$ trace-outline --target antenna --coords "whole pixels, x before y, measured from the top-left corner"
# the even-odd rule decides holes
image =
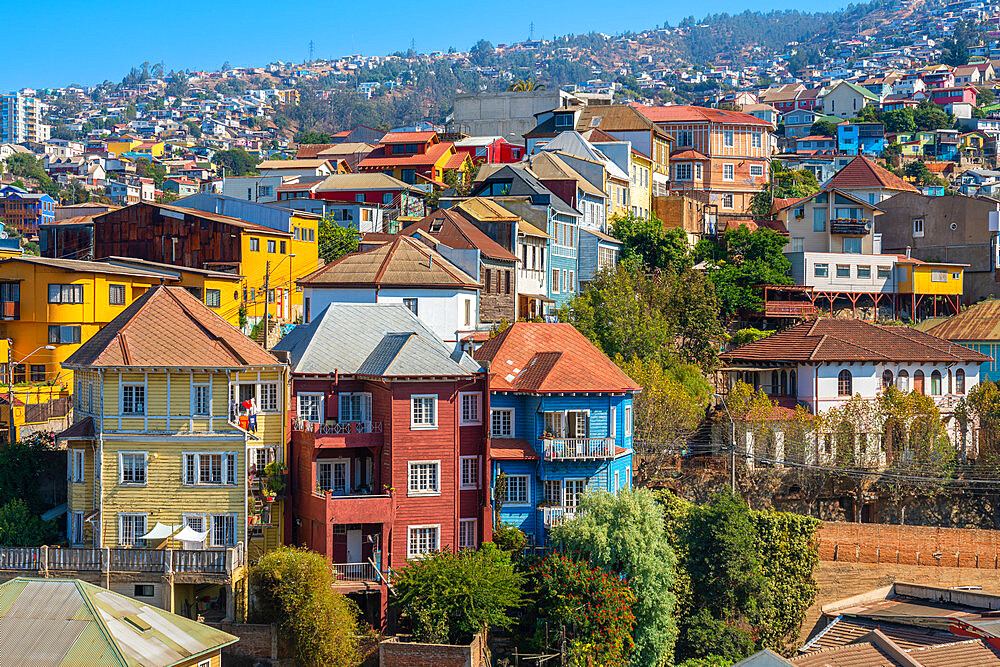
[[[529,41],[533,41],[534,25],[533,21],[532,20],[529,24]]]
[[[312,64],[314,56],[314,43],[311,39],[308,44],[308,50],[309,54],[308,59],[308,64]]]
[[[414,54],[416,53],[415,50],[415,39],[413,38],[411,38],[410,49]]]

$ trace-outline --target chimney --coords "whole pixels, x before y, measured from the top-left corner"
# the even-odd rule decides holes
[[[428,258],[428,268],[431,269],[433,268],[433,255],[429,253]]]
[[[909,259],[911,258],[911,246],[907,246],[906,249],[906,258]]]

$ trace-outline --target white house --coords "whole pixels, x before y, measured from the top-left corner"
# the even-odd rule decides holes
[[[398,235],[393,240],[368,251],[351,254],[327,264],[297,283],[304,289],[304,320],[308,322],[331,304],[354,303],[398,303],[407,307],[442,340],[458,348],[463,334],[478,329],[480,279],[478,251],[444,248],[439,252],[416,238]]]

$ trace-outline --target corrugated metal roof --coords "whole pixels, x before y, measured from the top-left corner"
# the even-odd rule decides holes
[[[367,173],[333,174],[329,176],[316,187],[316,192],[367,190],[393,190],[397,189],[416,192],[416,188],[401,181],[388,174],[380,172],[365,172]]]
[[[962,312],[943,321],[934,324],[925,330],[929,334],[953,341],[995,341],[1000,340],[1000,299],[991,299],[974,304]]]
[[[161,275],[145,271],[132,267],[126,268],[103,262],[95,262],[79,260],[58,259],[26,255],[16,257],[0,260],[0,265],[13,262],[21,262],[74,272],[108,274],[142,278],[147,278],[153,281],[158,281]]]

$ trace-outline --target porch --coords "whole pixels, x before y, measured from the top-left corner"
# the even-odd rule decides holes
[[[621,449],[616,446],[616,437],[599,437],[597,438],[543,438],[543,454],[546,461],[572,460],[576,461],[583,460],[602,460],[615,458]]]
[[[234,572],[245,566],[245,555],[242,543],[233,548],[212,550],[193,550],[117,548],[0,547],[0,570],[24,572],[36,572],[45,576],[56,576],[68,573],[103,572],[128,573],[149,573],[191,575],[210,575],[214,578],[231,578]]]

